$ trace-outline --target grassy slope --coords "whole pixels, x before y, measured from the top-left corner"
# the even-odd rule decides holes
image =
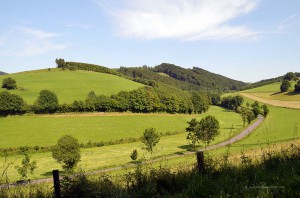
[[[39,92],[43,89],[48,89],[53,91],[57,94],[60,103],[71,103],[75,100],[84,100],[86,97],[89,91],[95,91],[98,95],[102,94],[107,95],[115,94],[121,91],[127,91],[131,90],[136,89],[144,85],[113,75],[108,74],[85,71],[64,71],[57,69],[51,69],[50,71],[46,70],[42,70],[18,73],[2,76],[0,76],[0,82],[7,77],[11,77],[15,79],[19,88],[15,90],[9,92],[22,96],[25,101],[32,105],[38,96]],[[5,89],[0,88],[0,92]]]
[[[268,85],[252,89],[242,91],[242,93],[251,93],[252,95],[267,99],[272,100],[294,101],[300,101],[300,94],[294,94],[293,89],[294,91],[294,89],[295,81],[291,82],[291,86],[288,92],[280,93],[280,88],[281,82],[275,83]]]

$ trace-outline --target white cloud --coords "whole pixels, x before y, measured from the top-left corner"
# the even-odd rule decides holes
[[[69,46],[65,44],[60,44],[54,41],[54,37],[58,37],[60,35],[53,33],[47,32],[37,29],[26,28],[22,27],[23,28],[14,28],[8,31],[0,37],[0,54],[10,56],[19,56],[24,57],[31,56],[35,56],[47,53],[53,51],[63,50]]]
[[[237,26],[230,25],[229,22],[233,19],[247,14],[255,9],[258,3],[258,0],[124,0],[122,6],[117,7],[116,4],[110,4],[102,0],[94,0],[97,4],[106,10],[113,19],[116,26],[116,33],[125,37],[131,37],[143,39],[157,39],[170,38],[184,40],[197,40],[218,39],[223,38],[232,39],[251,38],[256,37],[258,33],[243,25]]]

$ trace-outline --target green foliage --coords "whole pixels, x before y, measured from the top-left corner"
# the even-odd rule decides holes
[[[222,91],[231,90],[237,90],[241,87],[247,84],[242,82],[230,79],[220,75],[214,74],[205,70],[195,67],[192,69],[185,69],[181,67],[171,64],[163,63],[153,68],[147,66],[131,68],[120,67],[119,72],[134,79],[136,81],[154,87],[158,84],[155,81],[173,86],[183,90],[192,90],[196,91],[203,90],[217,90]],[[161,72],[167,75],[160,75]]]
[[[295,85],[294,93],[295,92],[300,92],[300,81],[299,79]]]
[[[58,68],[65,68],[66,66],[65,60],[60,58],[58,59],[56,59],[55,62],[56,63]]]
[[[52,153],[52,157],[59,163],[64,164],[62,165],[65,170],[70,171],[75,167],[80,160],[81,157],[80,152],[80,145],[78,142],[78,140],[73,137],[69,135],[65,135],[58,139],[58,140],[57,144],[53,150]]]
[[[14,94],[10,94],[9,92],[5,91],[1,92],[0,93],[0,117],[3,116],[12,115],[21,114],[25,113],[27,109],[27,105],[23,99],[19,96]]]
[[[20,175],[21,177],[21,179],[27,179],[28,175],[28,173],[33,174],[34,174],[34,170],[37,168],[36,161],[34,161],[30,162],[30,158],[28,154],[26,153],[24,153],[24,159],[22,161],[22,166],[17,165],[16,167],[15,165],[15,168]]]
[[[135,148],[132,152],[132,155],[131,153],[130,157],[132,160],[136,160],[138,156],[138,152]]]
[[[186,128],[186,132],[188,132],[187,139],[188,140],[190,141],[192,146],[195,147],[195,144],[200,141],[200,140],[204,142],[206,146],[209,145],[210,142],[213,141],[216,136],[220,134],[219,129],[220,128],[219,121],[213,116],[208,116],[206,117],[201,119],[200,122],[196,121],[196,119],[193,119],[187,123],[190,125]]]
[[[12,79],[14,78],[9,77],[8,78],[4,78],[2,82],[2,88],[6,88],[8,90],[12,90],[17,88],[16,80]]]
[[[219,130],[220,126],[219,125],[219,121],[213,116],[208,116],[206,117],[201,119],[199,123],[196,127],[196,130],[198,135],[198,139],[202,141],[207,145],[209,145],[210,142],[214,140],[216,136],[220,134]]]
[[[255,116],[252,110],[248,108],[243,107],[239,107],[237,111],[240,115],[243,121],[243,125],[244,127],[247,121],[248,123],[249,125],[253,119],[254,121],[255,117]]]
[[[106,73],[116,75],[119,73],[116,70],[110,69],[106,67],[97,65],[84,63],[72,62],[66,62],[65,64],[67,69],[74,70],[82,70],[98,72],[102,73]]]
[[[190,142],[193,148],[195,148],[196,143],[199,141],[197,132],[196,127],[199,123],[194,117],[191,121],[187,122],[190,125],[186,128],[186,132],[188,132],[186,139]]]
[[[285,92],[288,91],[288,90],[291,85],[289,81],[287,80],[283,80],[281,85],[280,88],[281,92]]]
[[[153,151],[153,149],[159,141],[160,139],[160,137],[159,132],[158,134],[154,128],[147,128],[149,129],[145,129],[145,130],[142,137],[141,136],[141,140],[145,145],[146,147],[145,148],[146,150],[152,153]]]
[[[225,108],[227,108],[233,110],[237,110],[239,106],[240,107],[243,104],[244,100],[245,99],[241,96],[237,95],[235,96],[231,96],[223,97],[221,101],[221,106]]]
[[[291,72],[288,72],[283,78],[283,80],[284,80],[290,81],[298,78],[296,76],[295,73]]]
[[[55,113],[58,109],[58,99],[55,93],[49,90],[42,90],[39,95],[37,99],[34,104],[34,109],[35,113]]]
[[[162,72],[170,76],[171,77],[181,81],[187,82],[191,84],[196,85],[205,89],[218,90],[222,91],[231,90],[239,90],[239,88],[246,85],[247,84],[240,81],[233,80],[223,76],[209,72],[205,70],[200,68],[194,67],[191,69],[185,69],[181,67],[171,64],[166,63],[162,63],[154,68],[154,71],[158,72]]]
[[[263,113],[264,117],[266,117],[269,113],[269,109],[267,105],[265,104],[262,105]]]

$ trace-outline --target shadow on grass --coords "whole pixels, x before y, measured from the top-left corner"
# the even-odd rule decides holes
[[[276,92],[271,94],[270,95],[270,96],[277,95],[283,92]]]
[[[283,95],[286,95],[291,96],[296,95],[300,95],[300,92],[288,92]]]
[[[52,171],[48,171],[48,172],[43,173],[40,175],[45,176],[52,176],[53,175]],[[59,171],[60,175],[65,175],[66,173],[66,171],[60,170]]]

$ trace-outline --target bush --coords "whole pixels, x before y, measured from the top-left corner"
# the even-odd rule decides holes
[[[6,78],[4,78],[2,82],[2,88],[6,88],[8,90],[16,89],[17,87],[16,81],[12,78],[10,77]]]

